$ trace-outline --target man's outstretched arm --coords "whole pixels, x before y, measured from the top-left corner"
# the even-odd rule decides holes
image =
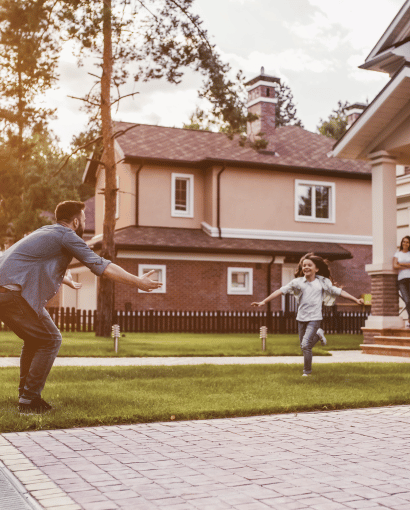
[[[102,275],[112,280],[117,282],[135,286],[144,291],[149,292],[162,286],[162,283],[157,282],[149,278],[156,270],[152,270],[139,277],[138,277],[126,271],[122,268],[114,263],[110,263],[105,269]]]

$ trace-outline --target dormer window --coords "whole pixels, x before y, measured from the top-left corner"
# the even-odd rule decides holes
[[[190,174],[182,174],[172,173],[172,178],[171,191],[172,195],[171,200],[172,207],[171,214],[174,217],[186,217],[193,218],[193,205],[194,183],[194,175]]]

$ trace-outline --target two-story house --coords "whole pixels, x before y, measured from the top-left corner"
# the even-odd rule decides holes
[[[117,164],[117,220],[115,238],[118,264],[131,273],[140,274],[154,268],[164,287],[147,295],[126,285],[116,284],[115,307],[120,310],[166,309],[183,310],[247,310],[251,301],[259,300],[291,279],[299,259],[307,252],[314,252],[330,260],[334,279],[349,292],[356,295],[369,292],[370,280],[363,266],[371,261],[371,167],[365,162],[343,160],[327,157],[335,141],[296,126],[275,127],[275,83],[279,79],[262,73],[247,83],[249,96],[248,108],[260,117],[247,128],[249,140],[262,131],[269,143],[265,149],[258,150],[220,133],[137,124],[115,140]],[[75,278],[84,284],[77,297],[72,289],[64,288],[60,304],[95,310],[98,287],[97,278],[85,268],[73,266],[71,270]],[[85,171],[84,180],[95,184],[95,236],[88,242],[97,252],[101,245],[104,203],[104,167],[90,162]],[[130,128],[134,124],[115,122],[115,132]],[[286,305],[278,300],[271,304],[273,311]]]

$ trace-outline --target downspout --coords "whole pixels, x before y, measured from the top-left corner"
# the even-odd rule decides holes
[[[271,271],[273,263],[275,259],[275,255],[272,255],[272,260],[268,263],[267,272],[267,296],[268,296],[272,293],[271,288]],[[272,321],[271,305],[271,301],[268,301],[267,306],[267,322],[268,332],[271,333],[273,332]]]
[[[222,238],[221,232],[220,217],[220,177],[221,175],[224,171],[226,167],[224,163],[222,169],[218,172],[217,179],[217,225],[219,236],[219,238]]]
[[[139,225],[139,174],[142,168],[143,168],[143,164],[140,164],[140,165],[137,170],[136,175],[136,194],[135,192],[136,200],[136,207],[135,226],[138,227]]]

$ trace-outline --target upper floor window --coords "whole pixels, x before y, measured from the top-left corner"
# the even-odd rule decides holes
[[[172,184],[171,188],[172,196],[172,216],[183,217],[188,217],[192,218],[194,216],[193,211],[194,179],[194,175],[190,174],[182,174],[172,173]]]
[[[314,181],[296,180],[295,183],[295,221],[301,221],[335,223],[335,183]]]

